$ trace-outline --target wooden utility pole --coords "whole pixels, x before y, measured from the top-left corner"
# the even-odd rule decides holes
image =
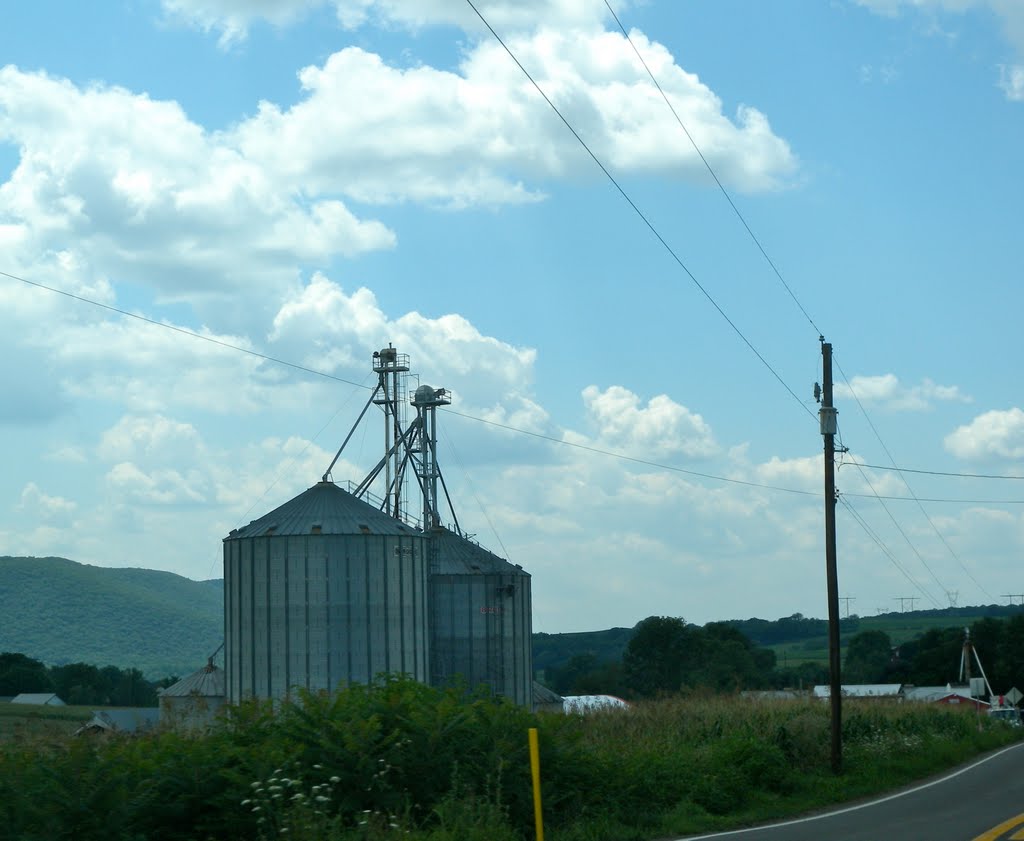
[[[838,774],[842,769],[840,645],[839,620],[839,593],[837,571],[836,544],[835,434],[837,428],[836,413],[833,403],[832,346],[821,336],[823,368],[823,378],[819,414],[821,433],[824,440],[826,573],[829,632],[830,701],[831,707],[831,765],[833,773]]]

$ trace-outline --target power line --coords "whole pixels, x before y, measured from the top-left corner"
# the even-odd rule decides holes
[[[1024,504],[1024,500],[969,499],[957,498],[942,498],[869,494],[845,492],[846,496],[883,500],[924,502],[981,505],[1019,505]]]
[[[932,602],[937,608],[941,608],[940,603],[912,577],[900,563],[892,552],[884,542],[870,526],[862,516],[846,498],[846,494],[839,496],[838,501],[846,508],[857,523],[903,576],[920,592]]]
[[[730,318],[647,217],[557,107],[509,47],[474,4],[472,0],[465,0],[498,42],[519,68],[616,189],[678,265],[689,277],[694,284],[748,348],[761,362],[794,399],[803,411],[816,421],[816,417],[781,376]]]
[[[964,572],[979,589],[983,593],[991,599],[995,598],[974,576],[938,528],[918,498],[904,475],[897,470],[901,479],[908,491],[915,500],[922,514],[947,550]],[[897,466],[894,458],[882,438],[856,393],[842,366],[837,362],[837,366],[865,419],[893,466]],[[868,480],[863,468],[857,467],[874,494],[875,490]],[[891,518],[892,514],[881,500],[879,500]],[[914,549],[915,553],[921,558],[920,554]]]
[[[862,477],[867,484],[872,493],[872,496],[880,503],[887,514],[908,545],[939,587],[944,593],[947,589],[938,578],[934,572],[914,545],[905,531],[900,525],[886,504],[877,493],[874,487],[862,469],[861,472]]]
[[[6,272],[0,270],[0,275],[90,305],[161,328],[274,363],[327,379],[371,391],[370,386],[307,367],[220,340],[183,328],[115,307]],[[798,495],[817,496],[814,492],[719,476],[634,457],[568,441],[447,409],[453,415],[520,434],[614,458],[660,469],[728,483]]]
[[[969,473],[940,471],[906,468],[906,467],[878,465],[852,461],[845,463],[858,465],[866,468],[898,472],[946,477],[980,479],[1007,480],[1017,480],[1024,481],[1024,476]]]
[[[612,7],[608,0],[604,0],[606,6],[662,97],[735,214],[793,301],[817,334],[822,335],[823,331],[819,329],[791,288],[736,205],[676,110]]]
[[[569,447],[642,465],[702,478],[733,484],[788,493],[796,495],[819,497],[819,493],[737,479],[699,472],[606,450],[503,424],[497,422],[460,413],[449,408],[441,410],[447,413],[492,426]]]
[[[180,327],[163,322],[106,304],[0,270],[0,275],[74,300],[152,325],[160,327],[264,360],[356,387],[367,388],[367,386],[321,371],[264,354]]]
[[[740,211],[689,131],[608,0],[604,0],[606,6],[668,107],[734,212],[772,270],[810,325],[821,335],[822,331],[817,326],[791,288]],[[909,485],[904,478],[905,485],[940,539],[968,575],[983,592],[987,592],[973,576],[932,521]],[[869,424],[888,455],[892,457],[858,398],[857,402]],[[906,539],[920,559],[925,562],[904,533]],[[894,524],[903,532],[893,517]],[[849,386],[849,381],[844,372],[843,374]],[[875,494],[875,497],[882,501],[882,497]],[[851,392],[856,397],[851,385]],[[837,364],[841,373],[843,369]]]

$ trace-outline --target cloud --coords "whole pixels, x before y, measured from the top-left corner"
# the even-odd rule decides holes
[[[246,38],[250,26],[256,20],[263,20],[276,26],[284,26],[300,18],[309,11],[323,4],[325,0],[162,0],[162,7],[167,15],[205,32],[220,31],[219,44],[226,48]]]
[[[690,458],[705,458],[719,451],[710,427],[702,417],[664,395],[656,395],[643,406],[638,395],[621,386],[611,386],[603,391],[593,384],[584,389],[582,395],[589,426],[596,431],[592,438],[582,437],[577,442],[612,450],[631,456],[652,459],[680,455]],[[571,435],[566,440],[574,440],[577,436]]]
[[[948,402],[971,403],[973,398],[963,394],[957,386],[941,386],[927,377],[916,386],[904,386],[897,376],[890,374],[868,376],[858,375],[851,378],[849,386],[844,383],[837,383],[834,387],[834,394],[837,399],[859,399],[864,405],[874,405],[894,411],[918,411],[930,409],[936,402]]]
[[[529,397],[536,355],[534,349],[517,347],[480,333],[466,318],[453,313],[431,319],[415,311],[391,319],[382,311],[372,291],[361,287],[350,294],[323,274],[316,273],[308,284],[284,302],[274,318],[270,340],[281,353],[320,370],[364,376],[370,369],[372,353],[392,342],[399,351],[409,356],[414,371],[435,388],[444,387],[466,397],[458,405],[459,411],[485,411],[496,421],[522,423],[534,428],[545,416]]]
[[[1024,411],[1019,408],[1012,408],[1008,410],[992,410],[977,416],[968,424],[959,427],[945,438],[944,443],[947,450],[959,458],[993,462],[997,459],[1008,459],[1017,460],[1024,459]]]
[[[18,509],[32,525],[42,524],[56,528],[69,527],[72,523],[72,518],[78,506],[76,502],[59,496],[52,496],[43,492],[33,481],[26,485],[22,491]]]
[[[467,3],[450,0],[162,0],[162,6],[167,16],[205,32],[219,32],[220,47],[227,48],[246,38],[250,27],[259,20],[278,27],[291,24],[315,9],[326,6],[333,7],[339,23],[348,30],[370,25],[418,30],[428,26],[456,26],[468,32],[483,32],[486,28]],[[500,31],[534,29],[540,24],[555,28],[594,26],[609,16],[603,4],[568,0],[478,0],[476,4],[483,16]],[[618,3],[620,13],[624,4]]]
[[[500,46],[489,41],[472,48],[457,73],[423,66],[404,69],[386,65],[379,56],[351,46],[334,54],[321,66],[305,67],[299,75],[306,97],[286,110],[266,101],[260,104],[258,114],[238,127],[235,140],[247,159],[314,194],[333,191],[361,202],[380,204],[411,200],[454,207],[530,202],[544,197],[539,187],[526,183],[566,177],[598,177],[592,162]],[[597,155],[616,173],[654,173],[705,182],[705,166],[680,130],[625,39],[614,33],[562,33],[546,31],[513,39],[511,47]],[[727,184],[748,191],[775,189],[785,184],[798,165],[787,143],[774,134],[764,113],[741,105],[734,122],[724,115],[721,101],[697,77],[679,68],[665,48],[634,33],[635,40],[708,160]]]
[[[115,503],[155,504],[161,505],[199,504],[207,502],[207,495],[203,488],[203,478],[197,470],[190,471],[185,475],[173,468],[158,469],[147,472],[130,462],[123,462],[114,466],[107,474],[107,482],[114,494]]]
[[[350,256],[395,245],[394,234],[378,221],[360,221],[335,197],[311,197],[276,180],[234,146],[226,135],[209,132],[190,120],[178,104],[99,84],[84,88],[42,73],[25,73],[10,65],[0,69],[0,139],[18,145],[21,157],[10,179],[0,186],[0,219],[4,220],[15,256],[27,265],[36,265],[35,254],[60,264],[66,273],[91,274],[148,287],[167,300],[194,300],[278,287],[294,280],[300,262],[326,260],[335,255]]]
[[[98,450],[101,457],[111,461],[121,461],[143,457],[149,460],[177,460],[184,456],[183,449],[189,450],[195,455],[202,447],[198,432],[191,424],[175,421],[161,415],[145,416],[128,415],[120,419],[117,424],[103,434]]]
[[[1024,4],[1017,0],[854,0],[858,4],[882,15],[895,16],[906,7],[924,13],[963,14],[980,11],[987,11],[999,20],[1007,39],[1020,57],[1024,59]],[[1000,86],[1010,100],[1024,101],[1024,66],[1019,65],[1006,67],[1000,64]]]
[[[1004,91],[1008,99],[1015,101],[1024,101],[1024,65],[1014,65],[1010,66],[1000,65],[1000,86]]]

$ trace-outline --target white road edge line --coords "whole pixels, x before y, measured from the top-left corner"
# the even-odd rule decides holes
[[[1007,752],[1021,747],[1024,742],[1018,742],[948,775],[910,789],[863,803],[829,812],[802,818],[771,824],[697,836],[684,836],[673,841],[700,841],[704,839],[721,838],[769,829],[774,829],[823,819],[867,808],[924,790],[951,780]]]

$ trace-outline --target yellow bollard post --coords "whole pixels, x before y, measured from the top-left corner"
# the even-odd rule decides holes
[[[529,743],[531,770],[532,774],[536,835],[536,841],[544,841],[542,814],[538,736],[537,728],[529,728]]]

